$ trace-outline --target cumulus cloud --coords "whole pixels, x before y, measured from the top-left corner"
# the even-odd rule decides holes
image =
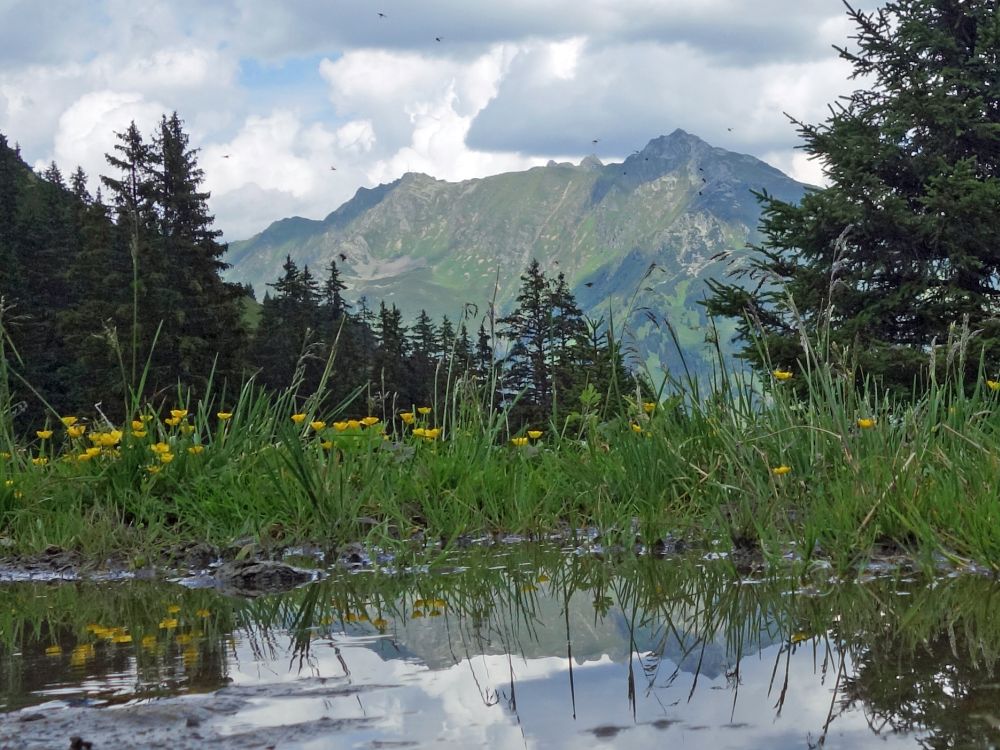
[[[598,152],[605,158],[619,158],[656,136],[680,126],[717,145],[761,156],[800,179],[819,182],[821,167],[793,149],[799,140],[782,111],[812,122],[825,119],[825,104],[853,87],[830,45],[845,43],[852,29],[841,8],[827,0],[698,0],[503,0],[470,4],[465,0],[380,0],[379,8],[351,0],[221,0],[207,4],[197,0],[103,0],[99,2],[0,0],[0,128],[34,165],[55,159],[66,172],[79,163],[94,177],[105,170],[103,156],[130,118],[147,133],[161,113],[178,110],[201,157],[219,226],[234,239],[289,214],[322,217],[362,186],[393,179],[406,171],[423,171],[444,179],[463,179]],[[865,10],[883,0],[859,0]]]

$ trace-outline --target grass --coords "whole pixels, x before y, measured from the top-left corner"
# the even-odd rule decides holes
[[[625,416],[607,418],[607,397],[589,390],[564,420],[516,429],[481,397],[495,390],[467,380],[452,385],[442,403],[369,416],[368,424],[345,417],[360,397],[319,414],[320,392],[302,400],[294,388],[273,395],[247,383],[222,418],[214,395],[199,403],[143,404],[132,398],[126,423],[112,426],[100,415],[39,414],[27,437],[15,435],[10,417],[0,418],[0,536],[10,551],[31,552],[55,545],[99,557],[115,552],[140,562],[162,548],[193,540],[224,544],[251,537],[266,544],[359,541],[399,551],[419,549],[424,541],[503,533],[531,536],[596,528],[608,543],[651,545],[668,536],[758,552],[775,562],[794,552],[804,565],[819,555],[846,573],[876,552],[901,552],[932,568],[941,557],[1000,570],[1000,496],[994,483],[999,469],[1000,395],[985,378],[969,390],[944,376],[908,402],[890,399],[868,382],[859,387],[850,367],[832,366],[813,355],[785,381],[719,366],[709,387],[689,374],[667,380],[657,402],[629,401]],[[0,415],[11,411],[6,363],[0,369]],[[86,431],[74,438],[60,418],[75,416]]]

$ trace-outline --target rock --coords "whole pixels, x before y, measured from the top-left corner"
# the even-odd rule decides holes
[[[253,596],[266,593],[285,591],[312,580],[315,576],[312,572],[296,568],[280,562],[241,560],[226,563],[216,571],[216,578],[223,587],[244,595]]]

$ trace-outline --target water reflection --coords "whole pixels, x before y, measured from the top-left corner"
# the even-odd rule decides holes
[[[244,600],[167,584],[13,585],[0,589],[0,703],[7,712],[27,707],[134,705],[112,719],[119,722],[148,698],[210,692],[229,703],[198,725],[201,735],[229,738],[272,732],[288,747],[328,747],[331,732],[346,745],[371,746],[391,742],[526,747],[604,747],[619,741],[630,747],[659,747],[670,741],[705,748],[831,746],[986,747],[1000,738],[996,670],[1000,636],[997,619],[999,588],[991,581],[971,576],[932,581],[885,578],[839,586],[821,579],[734,581],[730,568],[694,560],[636,560],[615,564],[538,547],[497,553],[478,552],[444,561],[429,572],[401,574],[338,574],[287,595]],[[15,720],[0,717],[0,739]]]

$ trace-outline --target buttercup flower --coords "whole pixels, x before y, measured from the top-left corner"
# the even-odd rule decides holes
[[[414,422],[415,418],[415,414],[412,412],[403,412],[399,415],[404,424],[410,424]]]
[[[182,419],[188,415],[188,409],[173,409],[169,411],[172,417],[179,420]]]
[[[326,422],[319,420],[314,421],[310,422],[310,426],[313,430],[317,431],[321,430],[326,427]]]
[[[79,438],[85,433],[86,429],[86,425],[75,425],[67,427],[67,435],[71,438]]]
[[[60,417],[60,421],[68,428],[76,424],[78,420],[78,418],[74,416],[63,416],[65,417]]]
[[[229,412],[223,412],[219,411],[216,415],[218,419],[222,421],[226,421],[232,418],[233,413]]]
[[[365,416],[360,422],[366,426],[372,426],[378,423],[381,420],[377,417],[371,416]]]
[[[295,424],[299,424],[303,422],[306,418],[306,414],[302,413],[297,413],[292,415],[291,414],[291,419]]]
[[[543,435],[543,431],[539,430],[528,430],[527,433],[528,437],[532,439],[538,439]]]
[[[528,444],[528,437],[515,437],[511,439],[511,443],[515,446],[519,447],[524,446]]]
[[[642,406],[644,411],[648,414],[653,412],[656,407],[656,402],[644,402]]]
[[[793,373],[788,370],[783,370],[779,368],[773,371],[773,375],[776,380],[781,381],[785,381],[793,377]]]
[[[792,470],[790,466],[786,465],[781,465],[771,469],[771,474],[778,476],[784,475],[790,473]]]
[[[869,429],[875,427],[876,423],[876,420],[872,418],[858,418],[857,423],[858,427],[864,429]]]
[[[422,415],[428,415],[432,410],[432,408],[427,406],[417,407],[417,412]]]

